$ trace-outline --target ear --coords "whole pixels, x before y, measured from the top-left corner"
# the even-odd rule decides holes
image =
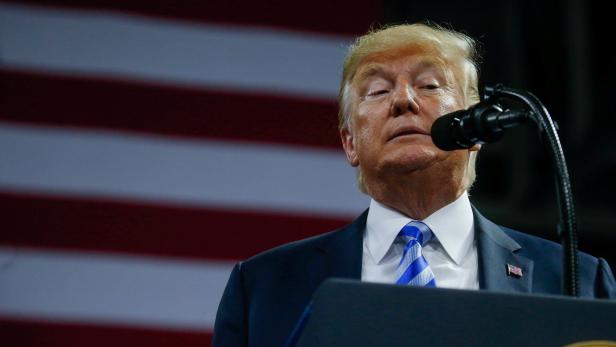
[[[351,166],[356,167],[359,165],[359,161],[354,143],[353,133],[350,131],[348,127],[343,127],[340,131],[340,135],[343,147],[346,154],[347,160]]]

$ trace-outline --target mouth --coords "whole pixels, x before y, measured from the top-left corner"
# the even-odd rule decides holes
[[[397,138],[408,136],[417,135],[429,136],[430,134],[426,131],[417,127],[400,127],[402,128],[396,130],[388,140],[389,141],[393,140]]]

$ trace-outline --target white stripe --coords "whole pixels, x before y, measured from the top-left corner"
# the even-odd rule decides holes
[[[400,262],[396,269],[396,278],[399,279],[405,272],[411,264],[414,261],[421,256],[420,244],[415,242],[409,249],[407,253],[402,257]]]
[[[0,66],[58,72],[67,74],[112,76],[185,85],[272,92],[332,99],[337,95],[341,64],[349,39],[323,35],[269,30],[260,28],[242,28],[227,26],[201,25],[132,16],[100,11],[55,10],[0,3]]]
[[[69,321],[88,323],[107,323],[169,328],[209,330],[213,328],[217,307],[232,267],[231,263],[174,261],[165,259],[93,255],[86,253],[73,253],[25,250],[0,247],[0,315],[21,318],[33,318],[38,320]]]
[[[368,205],[367,198],[356,190],[354,171],[347,163],[341,151],[304,149],[275,146],[218,142],[161,139],[156,137],[120,135],[101,131],[73,131],[31,126],[21,126],[0,122],[0,190],[119,199],[130,199],[221,208],[242,208],[260,210],[307,213],[346,217],[355,216]]]
[[[434,278],[433,272],[429,266],[427,266],[409,282],[409,285],[414,286],[424,286]]]

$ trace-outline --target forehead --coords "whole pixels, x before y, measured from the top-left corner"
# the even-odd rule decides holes
[[[406,47],[372,54],[365,58],[358,66],[353,81],[362,80],[368,77],[381,74],[400,69],[411,71],[422,71],[430,69],[449,75],[451,69],[444,59],[434,52],[430,52],[414,47]]]

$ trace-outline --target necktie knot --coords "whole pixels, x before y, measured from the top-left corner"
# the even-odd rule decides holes
[[[398,235],[405,243],[409,243],[410,241],[415,240],[422,246],[426,244],[433,238],[433,234],[430,228],[424,223],[420,221],[411,221],[402,228]]]

